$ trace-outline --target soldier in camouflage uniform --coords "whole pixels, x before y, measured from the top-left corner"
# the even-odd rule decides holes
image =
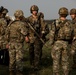
[[[59,9],[59,19],[56,19],[52,24],[50,30],[50,37],[49,35],[50,39],[50,43],[49,41],[50,45],[52,45],[51,56],[52,54],[53,62],[53,75],[62,75],[60,73],[62,72],[63,75],[68,75],[69,71],[69,58],[70,46],[72,39],[72,34],[73,30],[71,22],[68,20],[66,18],[68,14],[68,9],[64,7],[63,7]]]
[[[9,19],[11,18],[7,15],[9,11],[7,11],[9,10],[3,7],[2,13],[2,17],[7,21],[7,26],[12,20],[13,19]]]
[[[9,65],[9,71],[13,71],[17,70],[18,71],[22,71],[23,69],[23,55],[24,55],[23,51],[24,53],[23,48],[23,41],[24,43],[26,36],[27,38],[27,33],[26,24],[25,23],[21,21],[23,16],[24,16],[24,14],[22,10],[18,10],[14,13],[15,19],[16,17],[15,21],[11,22],[8,26],[6,32],[6,37],[7,35],[6,40],[10,43],[8,44],[9,46],[9,56],[10,60]]]
[[[6,30],[7,23],[6,20],[3,19],[3,18],[0,18],[0,64],[4,64],[5,61],[4,61],[4,56],[3,55],[4,55],[4,52],[3,51],[4,49],[6,49],[6,42],[5,42],[5,30]],[[4,61],[4,62],[3,61]]]
[[[72,22],[74,30],[74,36],[71,48],[71,53],[73,57],[73,64],[72,68],[76,68],[76,9],[74,8],[70,10],[70,15],[72,19]]]
[[[73,22],[76,22],[76,9],[74,8],[70,10],[70,15]]]
[[[3,48],[1,52],[0,52],[3,58],[2,59],[2,64],[7,65],[9,65],[9,56],[8,49],[7,48]],[[7,17],[8,9],[4,8],[5,7],[1,6],[2,10],[1,8],[1,17],[4,18],[5,21],[6,19],[7,25],[12,21],[8,15]],[[7,26],[6,25],[6,27],[7,27]],[[5,37],[6,39],[6,36]],[[4,42],[5,44],[5,41]]]
[[[0,64],[4,64],[5,61],[4,61],[4,56],[3,55],[4,55],[4,50],[6,49],[6,42],[5,42],[5,30],[6,30],[7,24],[6,20],[2,16],[3,7],[2,6],[0,7]],[[4,62],[3,62],[4,61]]]
[[[34,70],[38,70],[39,68],[40,61],[42,54],[42,47],[43,45],[40,39],[30,27],[29,28],[29,36],[28,36],[30,41],[29,42],[29,49],[30,59],[30,63],[33,68],[34,66]],[[45,35],[45,29],[44,31],[45,28],[43,18],[43,14],[42,13],[38,13],[39,8],[37,7],[39,6],[34,5],[32,7],[31,5],[30,12],[33,14],[27,18],[29,23],[30,23],[30,24],[39,35],[42,39],[43,35],[44,33]]]

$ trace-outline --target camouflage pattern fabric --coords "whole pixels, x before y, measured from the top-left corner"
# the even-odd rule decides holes
[[[13,21],[12,23],[8,25],[6,32],[7,39],[9,43],[9,55],[10,59],[9,66],[9,70],[18,70],[22,71],[23,69],[23,60],[22,62],[23,56],[23,50],[24,52],[23,47],[23,43],[25,39],[24,37],[27,35],[27,30],[25,26],[25,23],[20,21]]]
[[[10,42],[9,45],[10,46],[9,49],[9,53],[10,61],[9,66],[9,70],[17,70],[22,71],[23,69],[23,53],[24,55],[23,50],[23,44],[22,43]]]
[[[73,42],[75,42],[76,36],[76,17],[75,20],[72,20],[72,24],[74,29],[74,35],[73,33],[74,39],[73,37]],[[74,50],[75,52],[75,49]]]
[[[4,65],[8,65],[9,60],[8,62],[9,57],[8,52],[6,48],[6,44],[5,37],[6,39],[5,33],[7,25],[7,23],[5,19],[4,18],[0,18],[0,64]],[[7,62],[6,59],[7,57],[8,57]],[[7,54],[7,56],[5,55]]]
[[[52,46],[53,44],[51,53],[53,60],[53,75],[60,75],[60,71],[64,72],[63,73],[63,75],[68,75],[70,66],[69,65],[70,63],[69,62],[70,52],[69,54],[70,50],[70,46],[71,42],[69,41],[72,41],[72,34],[73,30],[71,22],[67,21],[69,20],[62,22],[64,21],[62,21],[59,19],[57,19],[57,20],[53,22],[50,28],[50,37],[49,35],[50,39],[50,42],[49,42]],[[62,70],[61,68],[62,66]],[[68,35],[65,35],[66,34]]]
[[[65,75],[65,72],[66,74],[69,70],[69,53],[68,42],[60,40],[61,41],[57,41],[55,42],[53,47],[52,50],[51,54],[53,59],[53,73],[58,73],[58,75],[60,75],[60,71],[62,70],[63,71],[63,75]],[[62,66],[62,69],[59,68]]]
[[[30,38],[29,49],[30,58],[30,62],[34,67],[35,69],[35,67],[38,68],[39,67],[40,61],[42,54],[42,47],[43,45],[39,38],[34,32],[32,29],[31,30],[29,26],[29,40]],[[38,18],[38,16],[36,19],[32,17],[34,16],[30,15],[32,16],[28,17],[29,22],[35,30],[39,35],[41,38],[43,34],[42,32],[44,31],[45,33],[44,29],[46,29],[42,27],[46,27],[44,25],[43,19],[41,17],[39,21]]]
[[[71,53],[73,57],[73,62],[72,67],[75,67],[76,69],[76,64],[75,66],[76,62],[76,17],[73,21],[72,19],[72,22],[74,30],[74,36],[71,48]]]
[[[29,50],[30,60],[30,64],[35,68],[33,69],[38,68],[39,68],[39,66],[42,54],[42,43],[37,37],[36,40],[34,43],[30,43],[29,46]]]
[[[5,49],[6,47],[5,36],[5,32],[7,25],[7,23],[5,19],[4,18],[0,18],[0,49]]]

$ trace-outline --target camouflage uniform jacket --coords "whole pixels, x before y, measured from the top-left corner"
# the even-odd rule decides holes
[[[72,41],[73,37],[73,30],[72,23],[68,20],[63,21],[59,19],[55,20],[49,28],[50,28],[50,39],[49,37],[50,41],[49,43],[52,44],[55,42],[53,41],[59,40]]]
[[[29,23],[30,23],[30,24],[39,35],[41,38],[44,32],[45,34],[45,24],[43,19],[41,17],[39,20],[37,16],[37,19],[33,18],[32,14],[31,16],[27,18]],[[34,31],[29,27],[28,26],[29,34],[30,43],[33,43],[34,42],[36,38],[38,38]]]
[[[13,41],[18,42],[23,42],[25,37],[28,33],[28,31],[26,27],[26,24],[25,23],[21,21],[16,20],[14,21],[8,25],[7,29],[6,30],[6,40],[8,40],[8,42],[12,40],[13,38]]]
[[[71,54],[72,54],[76,53],[76,17],[75,19],[71,21],[73,26],[74,32],[73,37],[74,35],[71,48]]]
[[[7,25],[7,23],[5,19],[4,18],[0,18],[0,48],[3,49],[5,48],[5,44],[6,44],[5,40],[6,36],[5,38],[5,32]]]
[[[74,36],[73,40],[76,40],[76,17],[73,21],[72,19],[72,22],[74,30]]]

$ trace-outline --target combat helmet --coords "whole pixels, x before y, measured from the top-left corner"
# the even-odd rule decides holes
[[[72,14],[76,14],[76,9],[74,8],[70,10],[70,16]]]
[[[30,9],[31,14],[32,12],[33,11],[37,11],[37,13],[39,9],[37,5],[32,5]]]
[[[2,12],[2,14],[7,14],[8,13],[8,9],[4,8]]]
[[[14,14],[14,16],[19,18],[24,16],[24,14],[22,10],[16,10]]]
[[[2,5],[0,8],[0,12],[2,12],[4,8]]]
[[[69,13],[67,8],[66,7],[62,7],[61,9],[60,7],[58,14],[61,15],[66,15],[66,17]]]

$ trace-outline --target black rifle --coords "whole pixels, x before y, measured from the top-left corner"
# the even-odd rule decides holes
[[[47,46],[44,41],[41,37],[40,35],[39,37],[39,35],[34,28],[34,27],[31,26],[34,25],[27,20],[26,22],[30,28],[30,29],[34,31],[34,32],[41,41],[44,45],[45,43],[46,48]],[[38,18],[38,20],[40,20],[41,14],[40,14]]]

